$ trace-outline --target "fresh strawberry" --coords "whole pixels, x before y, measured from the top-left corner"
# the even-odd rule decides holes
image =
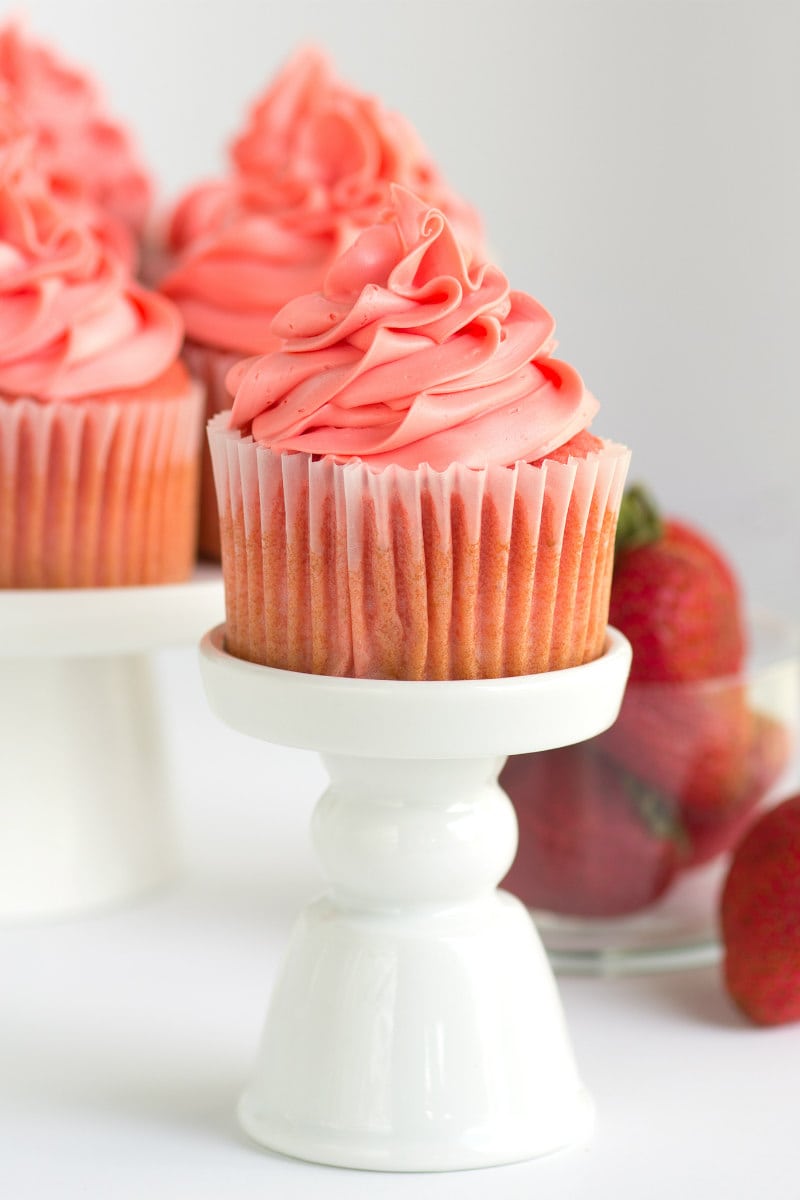
[[[599,748],[637,776],[677,802],[681,809],[702,817],[712,818],[737,806],[747,789],[747,757],[752,721],[744,688],[738,681],[715,681],[675,683],[632,682],[628,686],[617,722],[597,740]]]
[[[731,997],[749,1018],[759,1024],[774,1025],[800,1020],[800,797],[799,793],[767,812],[753,825],[735,851],[721,897],[721,926],[725,950],[724,980]]]
[[[697,530],[677,520],[662,520],[641,488],[632,488],[625,496],[620,513],[610,607],[610,622],[626,635],[634,648],[630,681],[681,682],[736,674],[742,666],[745,644],[738,586],[733,572],[721,553]]]
[[[738,799],[731,799],[726,806],[718,806],[715,811],[699,811],[690,805],[684,805],[680,813],[686,835],[687,853],[686,866],[699,865],[733,848],[741,838],[752,821],[759,806],[768,796],[783,773],[790,758],[792,747],[789,731],[786,725],[766,713],[752,712],[751,717],[751,728],[744,772],[745,782]]]
[[[540,753],[511,757],[499,778],[515,805],[520,830],[518,855],[503,884],[529,906],[563,914],[599,917],[623,915],[645,908],[667,889],[678,867],[680,847],[669,806],[656,792],[639,783],[626,771],[598,755],[591,742]]]
[[[631,678],[616,725],[598,740],[602,751],[673,800],[686,826],[689,865],[706,859],[713,843],[726,840],[728,827],[740,832],[744,813],[754,808],[753,770],[748,760],[753,723],[741,677],[745,640],[738,583],[722,552],[700,531],[676,519],[662,520],[646,493],[635,487],[626,494],[621,510],[610,605],[610,621],[627,635],[634,649]]]

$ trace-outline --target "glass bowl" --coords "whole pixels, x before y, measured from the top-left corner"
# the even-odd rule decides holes
[[[717,925],[718,897],[732,849],[760,811],[786,797],[799,785],[800,666],[798,631],[778,618],[762,614],[750,621],[748,665],[739,675],[684,684],[628,683],[619,718],[611,730],[587,742],[557,750],[510,757],[499,779],[514,804],[519,824],[519,850],[503,885],[529,906],[556,969],[594,973],[673,968],[716,960],[720,952]]]

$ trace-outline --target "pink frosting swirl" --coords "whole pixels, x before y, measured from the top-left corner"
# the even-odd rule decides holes
[[[261,206],[271,210],[301,212],[318,232],[341,213],[356,227],[370,225],[387,202],[389,184],[397,183],[413,191],[447,214],[463,243],[473,250],[482,245],[481,223],[476,211],[448,187],[412,125],[401,114],[385,109],[379,99],[357,91],[338,78],[328,57],[315,46],[305,46],[292,57],[251,112],[246,129],[232,144],[232,159],[241,176],[258,182]]]
[[[329,271],[322,291],[290,301],[275,318],[271,331],[283,341],[280,351],[244,361],[231,370],[227,385],[236,392],[230,423],[277,451],[299,451],[343,461],[357,458],[377,468],[392,464],[414,468],[423,463],[440,470],[457,461],[471,467],[539,460],[587,427],[599,407],[571,366],[552,358],[554,321],[543,307],[529,295],[511,290],[504,274],[494,265],[470,266],[445,216],[403,188],[391,188],[392,208],[384,221],[365,230]]]
[[[107,237],[120,245],[127,240],[130,254],[133,234],[141,235],[152,204],[152,185],[140,162],[129,133],[106,113],[100,92],[89,77],[55,55],[48,47],[28,38],[13,23],[0,30],[0,99],[11,104],[36,134],[40,163],[55,194],[68,201],[90,203],[106,216]]]
[[[332,262],[355,235],[356,229],[342,216],[335,229],[319,232],[301,228],[291,215],[248,211],[247,198],[242,188],[240,210],[237,218],[207,238],[201,238],[161,283],[159,288],[179,306],[189,336],[203,343],[248,355],[276,348],[278,341],[269,332],[274,315],[290,298],[318,288]]]
[[[124,265],[50,190],[38,172],[33,139],[0,114],[0,392],[8,396],[30,396],[41,401],[67,401],[139,387],[153,381],[173,363],[179,351],[183,333],[180,316],[169,301],[136,285]]]
[[[320,287],[328,269],[359,231],[374,222],[388,202],[390,182],[399,182],[447,213],[470,252],[481,253],[480,222],[475,211],[446,186],[409,122],[339,80],[326,56],[309,46],[292,57],[251,113],[246,130],[232,145],[233,175],[228,181],[199,185],[179,203],[171,220],[171,248],[185,253],[161,286],[181,307],[189,335],[209,344],[244,353],[265,351],[277,345],[268,330],[276,311],[290,298]]]

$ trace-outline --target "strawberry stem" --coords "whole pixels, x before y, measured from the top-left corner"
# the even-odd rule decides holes
[[[658,509],[648,490],[642,484],[634,484],[625,491],[621,503],[615,542],[615,556],[651,543],[661,538],[663,534],[663,523]]]

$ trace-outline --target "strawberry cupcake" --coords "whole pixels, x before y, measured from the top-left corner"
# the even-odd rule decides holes
[[[599,405],[570,366],[552,357],[554,322],[533,297],[511,290],[503,272],[491,265],[473,266],[443,212],[396,185],[384,218],[364,231],[327,271],[322,289],[289,302],[271,323],[278,350],[241,362],[229,374],[234,408],[210,421],[209,434],[220,515],[228,652],[278,668],[331,675],[416,680],[485,678],[527,674],[577,665],[601,655],[605,637],[615,526],[630,452],[587,431]]]
[[[231,406],[225,381],[229,368],[242,357],[277,349],[280,340],[269,330],[275,313],[289,300],[320,288],[329,268],[357,233],[375,220],[387,202],[391,181],[411,188],[450,217],[471,255],[481,247],[480,223],[475,212],[448,188],[410,125],[398,114],[385,110],[377,99],[360,93],[338,78],[326,56],[315,48],[304,48],[290,60],[250,114],[245,130],[232,145],[230,178],[193,188],[178,204],[171,219],[168,242],[174,263],[160,287],[180,308],[187,330],[186,362],[207,389],[209,415]],[[199,548],[209,557],[219,557],[219,535],[210,465],[205,464]]]
[[[153,201],[153,187],[129,132],[107,112],[100,89],[88,75],[61,58],[46,45],[24,35],[18,25],[12,22],[0,28],[0,101],[12,107],[35,136],[39,166],[55,195],[70,206],[132,269],[137,265],[139,249]]]
[[[198,432],[203,396],[178,357],[183,334],[180,316],[170,301],[135,284],[123,262],[53,193],[39,168],[34,136],[14,131],[14,118],[0,116],[0,269],[0,588],[76,587],[171,582],[187,578],[194,560]]]

